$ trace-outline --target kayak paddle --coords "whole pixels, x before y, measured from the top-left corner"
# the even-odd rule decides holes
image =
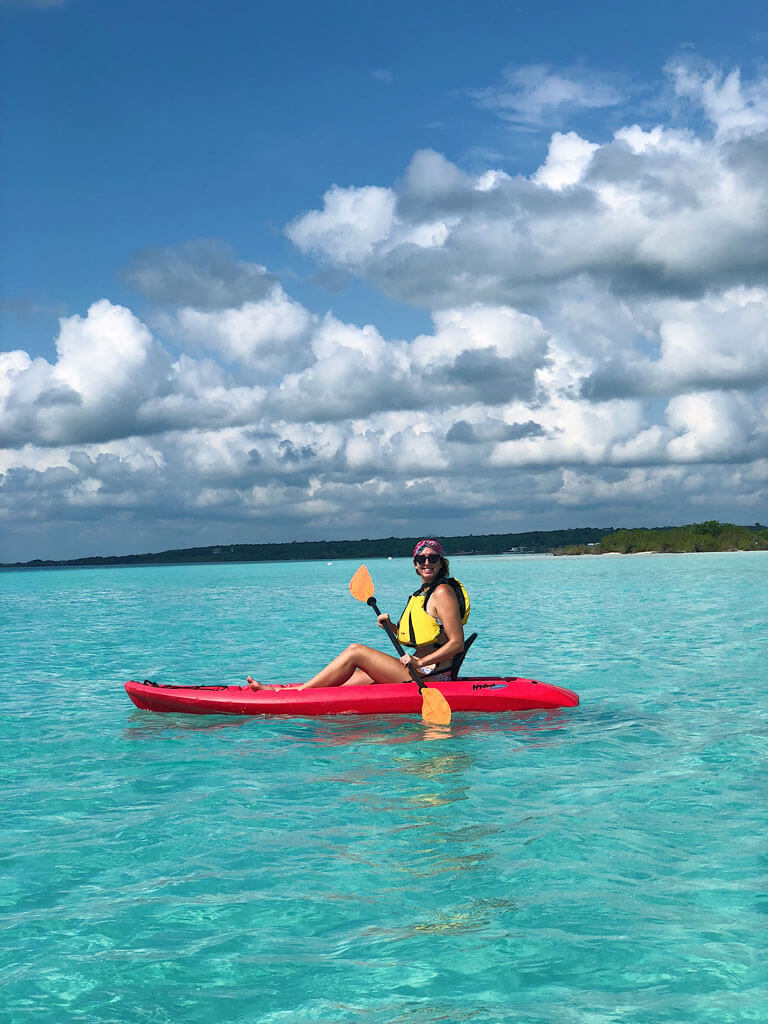
[[[451,720],[451,709],[444,695],[437,689],[426,687],[413,666],[408,664],[409,675],[418,686],[422,699],[422,718],[427,724],[448,725]],[[353,597],[371,606],[377,615],[381,614],[375,599],[373,582],[366,565],[361,565],[350,581],[349,588]],[[384,628],[400,656],[406,653],[388,622]]]

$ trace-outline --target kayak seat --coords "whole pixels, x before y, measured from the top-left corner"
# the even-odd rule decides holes
[[[477,637],[478,634],[475,632],[465,639],[464,647],[462,651],[453,658],[451,669],[451,679],[457,679],[458,677],[459,671],[469,649]]]

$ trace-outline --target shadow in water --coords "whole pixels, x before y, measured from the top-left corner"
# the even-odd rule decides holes
[[[207,715],[190,715],[150,712],[137,710],[129,714],[128,724],[123,731],[123,738],[130,740],[142,740],[155,738],[166,733],[188,733],[213,732],[226,729],[241,728],[249,724],[249,717],[237,716]]]
[[[148,712],[137,709],[129,714],[123,734],[126,739],[136,741],[151,739],[170,733],[176,734],[210,732],[235,729],[267,729],[271,736],[288,736],[293,742],[324,746],[343,746],[359,744],[392,745],[407,745],[417,743],[449,743],[479,735],[515,734],[528,745],[532,742],[545,745],[552,733],[565,729],[573,722],[571,709],[559,709],[546,711],[510,712],[496,715],[466,714],[455,716],[448,726],[427,723],[415,716],[366,716],[344,715],[309,717],[202,715]]]

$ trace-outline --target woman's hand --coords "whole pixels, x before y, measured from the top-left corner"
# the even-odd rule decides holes
[[[421,664],[419,659],[406,652],[400,658],[401,663],[407,668],[411,667],[418,671],[420,670]]]
[[[380,628],[386,629],[388,624],[392,628],[392,624],[389,615],[386,613],[382,613],[377,616],[377,621]]]

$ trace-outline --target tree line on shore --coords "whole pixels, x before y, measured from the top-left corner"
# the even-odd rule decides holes
[[[493,555],[506,553],[567,555],[654,552],[690,552],[768,549],[768,527],[757,523],[753,526],[741,526],[713,521],[676,527],[621,529],[588,527],[563,530],[443,537],[441,541],[449,555]],[[337,541],[298,541],[282,543],[232,544],[167,550],[162,552],[115,556],[90,556],[67,560],[32,560],[27,562],[3,563],[0,568],[90,567],[125,565],[327,560],[332,559],[410,557],[417,537]]]
[[[333,541],[299,541],[280,543],[231,544],[168,550],[154,553],[114,556],[90,556],[67,560],[34,560],[22,563],[4,564],[3,568],[63,567],[234,562],[295,561],[328,559],[410,557],[418,537]],[[441,537],[441,542],[449,555],[499,554],[508,552],[525,553],[546,553],[559,546],[594,543],[610,532],[607,528],[579,528],[553,531]]]
[[[596,542],[569,544],[553,550],[554,555],[571,555],[616,553],[627,554],[645,552],[672,553],[747,550],[768,550],[768,528],[757,523],[753,526],[740,526],[712,520],[705,522],[676,527],[623,529],[611,532]]]

